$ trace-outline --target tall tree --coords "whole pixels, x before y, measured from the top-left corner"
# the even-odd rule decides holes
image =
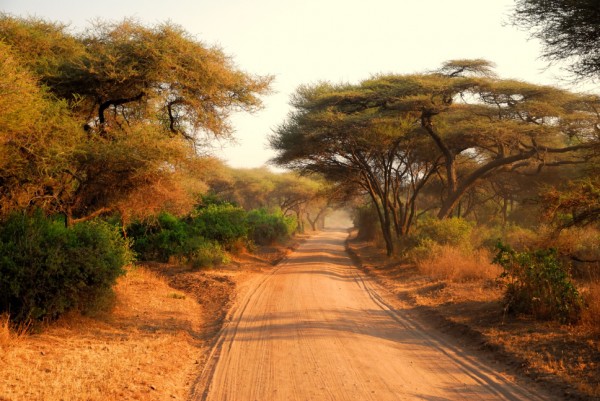
[[[328,84],[300,88],[291,102],[297,110],[277,130],[271,139],[271,146],[279,152],[274,162],[299,170],[318,171],[335,180],[354,180],[370,194],[379,216],[388,252],[392,252],[391,227],[394,215],[395,185],[406,188],[411,179],[403,172],[411,172],[414,179],[419,181],[440,170],[443,191],[438,209],[438,218],[449,217],[465,195],[485,179],[501,172],[538,171],[546,168],[582,162],[595,155],[598,146],[599,102],[598,97],[578,95],[552,87],[534,85],[518,81],[497,79],[493,76],[490,63],[483,60],[457,60],[446,63],[436,72],[418,75],[396,75],[378,76],[355,85],[335,86]],[[425,139],[429,138],[429,146],[410,149]],[[422,187],[421,183],[412,187],[417,190]],[[408,138],[419,138],[415,143]]]
[[[544,46],[544,57],[552,61],[567,61],[570,65],[570,70],[579,77],[588,78],[598,78],[600,74],[600,3],[596,0],[517,0],[513,19],[514,23],[532,31],[532,36],[540,40]]]
[[[216,137],[228,137],[233,133],[228,119],[232,112],[240,110],[251,112],[261,107],[260,95],[268,92],[271,78],[254,76],[241,72],[220,49],[206,46],[179,27],[169,23],[149,28],[129,19],[119,23],[98,22],[84,33],[73,34],[63,25],[36,19],[22,19],[1,15],[0,20],[0,42],[5,43],[20,68],[28,70],[34,83],[44,86],[45,99],[56,105],[55,120],[67,116],[79,126],[76,132],[68,136],[64,149],[57,151],[53,169],[39,168],[30,176],[38,187],[24,204],[45,206],[49,211],[65,213],[68,223],[119,210],[124,217],[153,211],[162,207],[180,209],[191,206],[194,193],[202,188],[190,177],[203,175],[199,172],[206,160],[196,154],[206,142]],[[41,137],[22,130],[19,139],[35,143],[41,150],[45,146]],[[52,126],[46,133],[53,143],[58,143],[60,130]],[[8,142],[2,139],[0,147]],[[49,162],[49,158],[37,158]]]
[[[300,87],[293,100],[296,110],[285,123],[281,125],[270,139],[271,146],[279,152],[273,162],[301,171],[320,174],[330,181],[347,184],[351,182],[370,197],[376,210],[388,254],[392,254],[394,250],[394,228],[398,234],[403,226],[413,217],[411,204],[417,196],[404,197],[405,190],[418,191],[430,175],[430,171],[423,171],[414,157],[420,153],[416,151],[417,144],[424,144],[415,137],[415,130],[418,126],[411,120],[377,114],[365,109],[361,103],[353,101],[370,95],[371,89],[322,84],[312,87]],[[399,220],[398,213],[405,213]]]

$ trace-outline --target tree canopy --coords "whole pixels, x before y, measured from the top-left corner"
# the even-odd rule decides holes
[[[98,21],[83,33],[72,33],[64,25],[33,18],[23,19],[2,15],[0,19],[0,51],[2,55],[0,85],[3,112],[0,116],[0,155],[15,155],[0,162],[0,195],[2,199],[2,213],[21,208],[41,207],[52,213],[62,213],[72,222],[110,212],[119,212],[124,219],[162,209],[181,210],[191,207],[198,192],[207,188],[202,182],[202,171],[211,160],[200,156],[211,139],[233,135],[228,116],[235,111],[252,112],[262,107],[260,96],[269,92],[271,77],[252,76],[238,69],[218,47],[208,47],[171,22],[149,27],[132,20],[113,23]]]
[[[579,95],[556,88],[497,78],[492,74],[491,64],[483,60],[455,60],[445,64],[436,72],[413,75],[380,75],[353,85],[335,85],[328,83],[300,87],[291,101],[295,110],[270,138],[271,145],[278,153],[273,162],[301,171],[318,172],[330,179],[338,181],[353,181],[369,195],[377,209],[389,254],[393,250],[391,231],[394,226],[399,236],[407,232],[402,226],[410,225],[419,193],[433,176],[438,181],[441,192],[437,206],[439,219],[449,217],[466,194],[486,179],[504,174],[535,173],[551,167],[580,163],[595,155],[597,147],[599,102],[598,97]]]
[[[596,78],[600,77],[600,3],[596,0],[517,0],[513,20],[518,25],[532,31],[531,35],[540,40],[544,46],[544,57],[552,61],[568,61],[570,70],[579,77]]]

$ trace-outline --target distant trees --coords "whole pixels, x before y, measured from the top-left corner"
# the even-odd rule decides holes
[[[539,38],[544,46],[543,56],[547,59],[553,61],[565,61],[570,64],[570,69],[576,76],[586,78],[598,78],[600,74],[600,3],[596,0],[518,0],[513,17],[514,24],[532,31],[532,37]]]
[[[322,84],[300,87],[291,101],[296,110],[276,131],[269,143],[279,153],[274,160],[277,164],[306,172],[317,172],[334,181],[355,183],[364,193],[369,195],[377,212],[389,255],[393,252],[393,229],[399,237],[408,231],[413,220],[420,192],[438,187],[437,214],[439,218],[451,217],[463,198],[484,181],[494,177],[519,173],[536,174],[548,168],[581,163],[596,155],[600,102],[597,97],[578,95],[556,88],[494,78],[489,62],[482,60],[457,60],[446,63],[436,72],[417,75],[394,75],[378,76],[355,85],[340,85]]]
[[[334,203],[335,196],[331,194],[329,184],[318,177],[302,177],[295,173],[274,173],[266,168],[242,169],[223,168],[220,174],[215,176],[208,180],[210,193],[229,202],[242,206],[246,210],[257,209],[278,210],[285,215],[293,215],[298,222],[298,231],[304,231],[307,221],[313,230],[317,229],[318,222],[322,222],[330,206]]]
[[[11,105],[0,117],[0,153],[15,156],[3,159],[0,166],[0,194],[3,213],[22,208],[42,207],[52,213],[63,213],[70,224],[110,212],[118,212],[126,219],[153,213],[165,208],[175,211],[189,210],[195,199],[194,194],[206,188],[198,179],[209,160],[198,156],[207,141],[217,137],[227,137],[233,133],[228,118],[232,111],[254,111],[261,107],[260,95],[268,93],[271,77],[252,76],[239,70],[220,49],[206,46],[179,27],[169,23],[148,27],[131,20],[116,23],[96,22],[84,33],[72,34],[63,25],[36,19],[23,19],[2,15],[0,19],[0,36],[4,85],[0,87],[2,102]]]

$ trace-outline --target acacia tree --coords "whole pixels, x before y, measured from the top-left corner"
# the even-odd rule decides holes
[[[513,20],[515,24],[531,31],[533,37],[540,39],[544,47],[543,56],[547,59],[553,61],[565,60],[570,63],[570,70],[579,77],[590,78],[598,78],[600,74],[600,3],[596,0],[517,0]]]
[[[390,119],[383,114],[377,115],[363,109],[361,104],[353,103],[354,99],[363,96],[369,89],[323,84],[312,87],[300,87],[293,100],[296,110],[285,123],[281,125],[270,139],[271,146],[278,152],[275,163],[301,171],[320,174],[332,182],[348,184],[352,183],[370,197],[376,210],[388,254],[392,255],[394,248],[393,233],[395,228],[398,235],[402,234],[402,228],[408,230],[409,223],[414,215],[414,209],[411,205],[417,195],[404,196],[412,190],[417,193],[432,173],[421,169],[417,158],[412,157],[420,153],[415,151],[418,141],[413,135],[416,125],[409,120]],[[400,219],[398,213],[404,213]]]
[[[481,60],[471,61],[459,60],[447,63],[434,78],[435,85],[443,84],[433,90],[427,88],[431,97],[422,104],[420,114],[421,126],[443,154],[446,172],[447,192],[438,213],[439,218],[449,217],[463,196],[478,183],[494,174],[527,170],[540,171],[545,168],[571,164],[582,163],[592,157],[598,145],[598,112],[599,101],[597,97],[577,95],[557,88],[535,85],[513,80],[501,80],[491,77],[468,77],[465,73],[488,74],[489,63]],[[474,162],[475,166],[462,175],[458,174],[461,161],[466,159]]]
[[[598,137],[598,98],[578,95],[552,87],[534,85],[512,80],[500,80],[493,76],[490,63],[483,60],[459,60],[446,63],[438,72],[416,75],[397,75],[379,76],[356,85],[334,86],[326,84],[299,89],[292,102],[296,110],[271,138],[271,146],[279,152],[274,162],[296,169],[321,172],[333,180],[353,180],[370,195],[378,213],[388,254],[394,250],[391,235],[394,183],[406,187],[408,179],[394,171],[406,171],[414,164],[404,159],[402,155],[417,154],[415,162],[428,167],[424,171],[413,169],[415,179],[421,180],[438,171],[443,191],[438,210],[438,218],[449,217],[465,195],[482,181],[496,174],[526,170],[535,172],[546,168],[582,162],[593,156]],[[436,152],[408,152],[409,137],[428,138]]]
[[[304,231],[305,216],[312,228],[316,230],[316,221],[322,218],[328,207],[328,194],[324,192],[326,185],[325,181],[314,177],[304,177],[292,172],[279,173],[273,172],[266,168],[237,169],[225,168],[226,173],[219,177],[214,177],[209,180],[210,192],[223,200],[239,205],[248,210],[262,208],[272,210],[278,210],[285,215],[294,215],[298,222],[298,231]]]
[[[14,210],[26,208],[32,203],[46,208],[53,204],[53,198],[47,189],[58,186],[64,172],[70,165],[69,161],[82,138],[82,133],[63,102],[56,102],[44,89],[39,87],[35,75],[19,63],[18,57],[7,45],[0,42],[0,127],[0,218]]]
[[[168,206],[177,209],[191,206],[193,193],[201,189],[189,177],[197,174],[203,163],[196,153],[207,140],[217,137],[228,137],[232,132],[228,119],[231,112],[240,110],[252,112],[261,106],[259,96],[268,92],[271,77],[255,77],[238,70],[220,49],[207,47],[173,24],[163,24],[156,27],[147,27],[129,20],[118,23],[97,23],[83,34],[70,34],[63,25],[33,19],[19,19],[4,15],[0,19],[0,39],[9,46],[20,64],[29,70],[69,112],[80,126],[75,138],[76,150],[61,153],[62,166],[53,180],[44,179],[45,170],[39,170],[38,198],[52,199],[52,211],[64,213],[69,223],[117,210],[123,216],[130,216]]]
[[[314,232],[317,228],[317,221],[323,217],[328,208],[328,201],[325,190],[325,182],[317,177],[305,177],[291,172],[287,173],[274,174],[273,179],[275,186],[273,191],[269,196],[273,201],[277,203],[284,215],[294,213],[298,223],[298,232],[304,232],[305,228],[305,217]]]

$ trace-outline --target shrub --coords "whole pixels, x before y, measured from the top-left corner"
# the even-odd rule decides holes
[[[227,263],[229,262],[229,258],[227,254],[219,244],[215,242],[205,241],[198,245],[190,255],[190,262],[193,268],[210,267],[216,265]]]
[[[470,222],[460,218],[438,219],[428,218],[421,222],[415,231],[410,235],[403,239],[402,244],[405,251],[405,255],[415,263],[419,263],[426,260],[430,260],[435,257],[435,251],[440,246],[446,246],[460,248],[466,252],[472,252],[472,245],[470,240],[473,226]]]
[[[582,314],[582,323],[592,329],[599,333],[600,333],[600,325],[597,323],[600,322],[600,281],[596,281],[590,283],[587,291],[584,296],[585,298],[585,308]]]
[[[133,249],[142,260],[153,260],[163,262],[168,262],[171,257],[176,256],[186,255],[193,251],[195,234],[191,232],[191,227],[187,225],[184,221],[168,213],[164,212],[157,216],[156,221],[146,222],[137,222],[131,225],[128,229],[129,236],[134,239],[133,244]]]
[[[427,219],[420,224],[418,230],[418,235],[421,241],[425,241],[430,240],[441,245],[464,246],[468,244],[470,245],[470,236],[473,228],[473,224],[462,218],[456,218],[440,219]]]
[[[514,249],[523,251],[540,247],[544,247],[541,243],[540,233],[545,231],[545,229],[540,228],[536,231],[518,226],[514,225],[511,225],[506,228],[504,235],[504,241]]]
[[[20,214],[11,215],[0,227],[0,313],[7,312],[16,323],[31,320],[53,319],[70,310],[77,310],[87,312],[95,310],[110,293],[117,277],[124,274],[123,266],[131,262],[132,256],[127,243],[120,235],[117,228],[99,221],[95,221],[78,224],[71,228],[66,228],[63,222],[47,218],[39,212],[31,217]]]
[[[214,203],[200,209],[190,220],[190,222],[198,233],[205,238],[211,240],[216,241],[228,248],[232,246],[238,241],[247,237],[248,229],[245,210],[241,208],[227,203],[217,204]]]
[[[296,219],[289,216],[285,216],[281,213],[270,213],[263,209],[256,209],[247,213],[247,221],[249,229],[249,238],[257,244],[262,245],[268,245],[278,241],[286,239],[290,237],[296,229],[297,225]]]
[[[581,311],[582,301],[578,291],[572,282],[568,270],[559,260],[555,249],[539,250],[532,252],[517,252],[508,246],[498,243],[499,250],[493,262],[499,264],[504,270],[500,277],[506,285],[504,300],[506,311],[531,314],[538,318],[547,319],[556,319],[564,323],[570,323],[578,320]]]

